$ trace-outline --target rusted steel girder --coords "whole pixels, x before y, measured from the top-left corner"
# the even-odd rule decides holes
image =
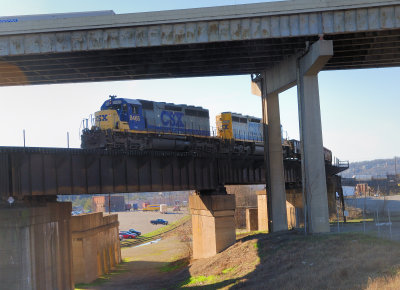
[[[215,190],[225,185],[238,185],[265,184],[265,171],[263,155],[200,153],[147,151],[112,152],[103,150],[79,149],[7,147],[0,147],[0,201],[5,200],[10,196],[22,199],[26,196],[45,196],[88,194],[172,191],[188,190],[207,191]],[[287,158],[284,162],[284,171],[286,188],[292,188],[301,187],[301,173],[300,160]],[[335,174],[343,168],[326,164],[327,176]]]
[[[192,190],[212,190],[226,184],[259,184],[264,183],[263,164],[262,156],[219,155],[210,153],[162,152],[143,152],[139,151],[121,152],[112,152],[101,150],[1,147],[0,152],[0,196],[3,200],[9,196],[21,198],[34,195],[59,195],[92,194]]]

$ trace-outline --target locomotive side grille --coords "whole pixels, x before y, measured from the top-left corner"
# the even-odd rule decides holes
[[[206,110],[197,110],[191,109],[187,109],[186,108],[185,113],[187,116],[191,116],[200,117],[209,118],[209,112]]]
[[[170,105],[165,105],[165,110],[174,111],[180,111],[178,112],[182,111],[182,107]]]
[[[140,100],[141,104],[142,104],[142,108],[145,110],[153,110],[154,108],[154,103],[150,101],[146,101]]]

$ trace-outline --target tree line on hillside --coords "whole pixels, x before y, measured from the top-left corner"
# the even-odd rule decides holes
[[[340,175],[343,177],[351,177],[355,175],[363,175],[380,176],[384,176],[392,174],[400,173],[400,157],[396,157],[391,159],[380,159],[368,161],[354,162],[350,163],[349,168]]]

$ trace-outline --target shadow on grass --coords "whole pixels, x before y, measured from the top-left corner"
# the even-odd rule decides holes
[[[126,259],[108,274],[104,275],[90,283],[80,283],[75,285],[75,290],[96,288],[97,289],[153,289],[172,289],[171,285],[183,284],[181,283],[190,276],[188,269],[189,259],[185,258],[170,262],[135,261],[134,259],[127,260]],[[158,272],[157,276],[151,276],[147,271],[151,273]],[[125,276],[126,272],[130,274]]]
[[[108,282],[115,276],[128,272],[128,264],[133,262],[122,261],[122,262],[115,267],[116,268],[112,270],[108,273],[100,277],[94,281],[90,283],[79,283],[75,285],[75,290],[84,289],[91,289],[89,288],[100,286]]]
[[[400,252],[400,243],[378,238],[371,235],[359,233],[325,234],[320,234],[304,236],[302,232],[295,230],[289,232],[268,234],[260,233],[247,236],[237,240],[242,242],[253,241],[259,259],[259,263],[254,270],[244,275],[224,278],[223,275],[204,277],[193,277],[186,279],[178,288],[199,289],[218,289],[226,287],[230,289],[353,289],[365,288],[376,277],[391,277],[398,273],[399,265],[396,257]],[[387,253],[386,257],[378,257],[382,254]],[[244,259],[244,263],[250,262]]]
[[[239,279],[228,279],[230,280],[226,280],[212,284],[199,286],[191,286],[186,284],[189,282],[188,280],[184,281],[185,284],[186,285],[188,285],[183,288],[185,289],[206,289],[204,290],[213,289],[220,289],[226,287],[230,285],[233,285],[239,281]],[[184,284],[178,287],[181,288],[184,286]]]

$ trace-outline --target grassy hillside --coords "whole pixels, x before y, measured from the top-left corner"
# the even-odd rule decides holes
[[[400,265],[400,243],[354,233],[337,235],[333,234],[317,236],[307,236],[294,232],[276,235],[260,234],[244,237],[238,243],[214,257],[202,260],[194,261],[189,270],[191,275],[180,287],[195,289],[200,286],[210,289],[400,289],[400,277],[399,273]]]

